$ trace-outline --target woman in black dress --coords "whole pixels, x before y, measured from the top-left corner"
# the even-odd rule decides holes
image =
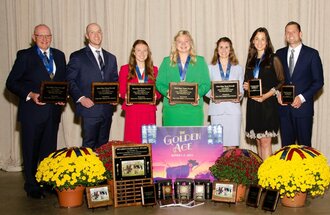
[[[258,153],[261,158],[265,159],[272,154],[271,138],[277,136],[279,125],[278,106],[276,96],[279,89],[280,89],[284,82],[283,68],[279,58],[274,53],[274,51],[269,34],[266,28],[260,27],[254,31],[250,39],[249,51],[246,64],[244,88],[247,91],[249,87],[249,79],[261,79],[262,93],[262,97],[249,97],[247,102],[246,121],[246,136],[252,139],[256,139]]]

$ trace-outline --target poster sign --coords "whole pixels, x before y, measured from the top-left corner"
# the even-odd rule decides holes
[[[174,180],[178,178],[205,179],[213,179],[209,170],[209,167],[213,165],[217,158],[221,155],[223,150],[222,139],[222,125],[209,125],[211,126],[191,127],[157,127],[155,142],[151,144],[152,148],[153,178],[168,178]]]

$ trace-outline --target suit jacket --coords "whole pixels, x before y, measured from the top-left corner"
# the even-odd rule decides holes
[[[210,99],[209,111],[208,115],[219,115],[223,114],[236,115],[241,115],[241,110],[240,103],[228,102],[215,103],[211,100]],[[240,65],[232,65],[230,71],[229,80],[238,80],[239,82],[239,92],[242,96],[241,97],[242,100],[244,94],[243,87],[244,78],[243,69]],[[210,77],[211,81],[220,81],[222,80],[219,67],[219,63],[215,65],[209,65],[209,67]],[[211,89],[207,94],[206,96],[210,97],[211,93]]]
[[[306,101],[302,104],[300,108],[296,109],[291,107],[290,105],[286,106],[280,106],[280,115],[285,115],[289,110],[296,117],[313,116],[314,112],[313,102],[314,102],[313,98],[316,93],[321,89],[324,84],[323,69],[321,60],[318,51],[314,49],[304,45],[303,44],[295,66],[292,76],[290,78],[288,63],[287,61],[288,47],[283,48],[278,50],[276,53],[279,57],[282,63],[284,70],[285,80],[285,84],[291,84],[295,86],[295,94],[297,95],[302,94]]]
[[[93,82],[117,82],[118,80],[117,64],[116,57],[110,53],[103,49],[102,49],[104,60],[105,65],[104,72],[104,81],[101,75],[101,71],[91,49],[87,45],[86,47],[75,52],[71,54],[69,62],[67,66],[67,79],[70,85],[69,90],[74,102],[76,106],[76,110],[75,111],[78,116],[87,117],[100,117],[102,116],[107,117],[112,116],[113,112],[113,106],[108,104],[96,104],[90,108],[86,108],[82,106],[79,102],[77,102],[79,98],[83,96],[91,98],[92,93],[92,89],[91,87]]]
[[[27,120],[42,121],[48,118],[49,114],[51,114],[55,121],[60,122],[60,118],[62,110],[62,107],[54,104],[48,104],[41,106],[34,103],[31,99],[26,101],[28,95],[31,91],[35,93],[40,93],[40,90],[42,81],[51,81],[47,70],[37,52],[37,47],[35,46],[30,48],[18,51],[16,60],[8,77],[6,83],[7,89],[19,97],[18,114],[18,120],[23,122]],[[52,53],[56,67],[55,75],[52,81],[65,81],[66,62],[64,53],[57,49],[51,48]]]

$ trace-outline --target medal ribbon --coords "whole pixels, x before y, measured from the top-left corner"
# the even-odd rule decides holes
[[[136,71],[139,82],[140,83],[147,83],[148,81],[148,76],[146,74],[146,68],[143,74],[142,75],[139,69],[138,65],[136,65]]]
[[[229,59],[228,62],[226,72],[226,73],[225,75],[220,61],[218,58],[218,65],[219,67],[222,80],[229,80],[231,65]]]
[[[180,79],[181,81],[185,81],[186,77],[186,74],[189,63],[191,58],[190,57],[189,55],[185,63],[184,68],[182,68],[182,65],[180,57],[179,56],[177,60],[178,64],[177,62],[178,66],[180,75]]]
[[[37,52],[40,58],[42,59],[43,63],[47,70],[50,75],[53,71],[53,61],[54,61],[51,49],[49,49],[49,59],[42,53],[40,49],[36,46]]]
[[[258,78],[259,74],[260,66],[261,63],[264,59],[265,54],[264,53],[259,61],[257,58],[255,65],[255,69],[254,67],[253,74],[254,78]]]

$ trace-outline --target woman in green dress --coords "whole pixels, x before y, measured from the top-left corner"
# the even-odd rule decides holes
[[[157,90],[164,96],[163,107],[163,126],[203,126],[204,122],[204,116],[203,105],[204,107],[203,96],[210,90],[210,79],[207,65],[203,56],[197,56],[194,46],[193,40],[189,32],[181,29],[176,35],[172,44],[170,56],[164,58],[162,63],[161,63],[156,83]],[[193,83],[197,83],[198,87],[197,103],[189,103],[187,104],[183,103],[169,104],[169,84],[170,82],[181,83],[179,82]]]

